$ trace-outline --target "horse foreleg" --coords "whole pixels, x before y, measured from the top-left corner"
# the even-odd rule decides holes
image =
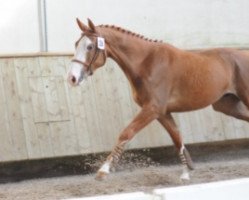
[[[171,114],[167,114],[166,116],[163,116],[158,119],[158,120],[162,125],[168,132],[174,143],[179,153],[179,156],[183,166],[183,170],[182,174],[180,178],[183,179],[187,180],[190,179],[188,169],[194,169],[193,163],[189,153],[184,144],[182,140],[182,138],[178,130],[175,122]]]
[[[124,150],[125,146],[135,135],[135,134],[155,119],[158,118],[159,115],[156,108],[153,106],[145,106],[147,107],[143,107],[139,114],[135,117],[131,123],[122,131],[118,139],[118,141],[116,145],[102,166],[98,171],[96,177],[97,180],[102,180],[106,175],[110,173],[110,168],[114,166],[119,160]]]

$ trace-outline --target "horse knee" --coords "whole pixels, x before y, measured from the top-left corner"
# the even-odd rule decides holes
[[[125,134],[121,134],[118,139],[119,142],[128,141],[130,141],[132,139],[133,135],[134,134],[126,133]]]

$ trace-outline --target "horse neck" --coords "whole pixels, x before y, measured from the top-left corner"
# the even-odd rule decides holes
[[[132,78],[137,76],[137,73],[139,69],[139,65],[142,61],[147,54],[148,56],[148,41],[143,41],[143,40],[125,32],[114,30],[110,28],[101,30],[101,35],[105,38],[107,45],[107,55],[114,60],[115,60],[124,72],[126,74],[127,78],[131,80]]]

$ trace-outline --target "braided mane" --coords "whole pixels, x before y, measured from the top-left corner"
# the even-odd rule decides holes
[[[135,33],[126,29],[113,25],[99,25],[99,27],[104,28],[108,28],[113,29],[120,32],[125,33],[132,36],[142,39],[149,42],[161,43],[164,41],[160,40],[161,41],[157,40],[154,40],[147,38],[140,34]]]

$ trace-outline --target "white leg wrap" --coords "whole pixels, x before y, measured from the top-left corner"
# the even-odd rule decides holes
[[[184,163],[182,159],[183,165],[183,170],[181,176],[180,175],[181,180],[190,180],[189,172],[187,166],[186,167],[185,162]],[[180,157],[183,156],[184,156],[184,151],[185,147],[183,143],[182,146],[180,150]],[[184,159],[185,160],[185,156]]]

